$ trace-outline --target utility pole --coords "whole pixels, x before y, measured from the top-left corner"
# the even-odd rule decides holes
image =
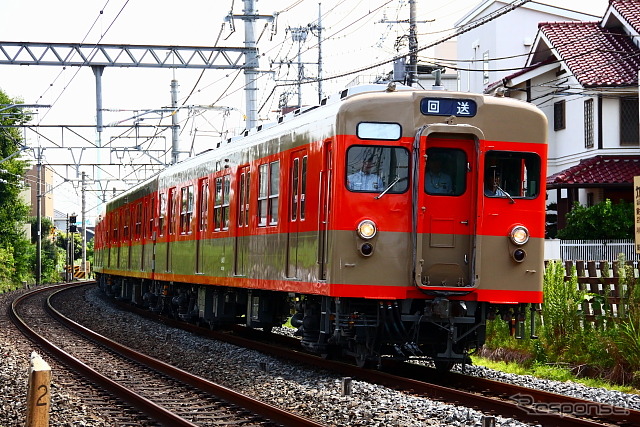
[[[416,0],[409,0],[410,15],[409,22],[410,26],[409,31],[409,49],[410,57],[409,61],[407,82],[409,86],[413,86],[413,83],[417,81],[417,51],[418,47],[416,27]]]
[[[37,235],[36,258],[36,286],[41,284],[41,270],[42,266],[41,259],[42,227],[41,225],[42,219],[42,188],[41,190],[42,182],[42,148],[39,146],[37,150],[37,173],[36,194],[37,204],[36,202],[37,220]]]
[[[322,79],[322,28],[322,21],[321,4],[319,1],[318,6],[318,22],[316,26],[312,26],[311,29],[317,29],[318,47],[318,104],[322,101],[323,96]]]
[[[173,109],[172,116],[172,164],[178,163],[179,159],[179,132],[178,109],[178,81],[172,78],[171,83],[171,105]]]
[[[84,171],[82,173],[81,191],[82,201],[81,211],[82,229],[82,269],[85,274],[85,278],[88,278],[87,265],[87,258],[86,247],[87,243],[86,220],[86,199],[85,195],[86,189],[86,175]]]
[[[409,0],[409,37],[408,35],[409,60],[408,64],[404,67],[404,73],[396,73],[396,66],[403,66],[404,60],[398,61],[398,65],[394,65],[394,76],[397,74],[405,74],[403,79],[398,78],[398,80],[404,80],[406,85],[411,86],[417,82],[417,77],[418,49],[419,47],[417,39],[417,23],[422,23],[433,22],[433,20],[419,21],[416,20],[417,14],[417,0]],[[406,20],[394,21],[383,19],[380,23],[406,23]],[[397,49],[399,52],[401,44],[399,43],[400,39],[397,40]]]
[[[246,117],[246,129],[251,129],[257,125],[257,80],[259,63],[259,59],[257,49],[257,42],[255,36],[255,22],[259,19],[265,19],[269,21],[273,21],[274,15],[259,15],[256,6],[257,0],[243,0],[243,15],[234,15],[231,13],[226,20],[240,19],[244,20],[245,39],[244,43],[245,47],[244,55],[245,61],[244,67],[245,81]]]
[[[291,32],[293,41],[298,43],[297,66],[298,64],[297,92],[297,96],[298,100],[297,104],[298,108],[302,107],[302,82],[304,78],[304,65],[301,60],[301,52],[302,44],[306,39],[308,31],[308,27],[298,27],[294,28],[289,28]]]

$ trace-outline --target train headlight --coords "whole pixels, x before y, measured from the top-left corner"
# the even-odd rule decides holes
[[[375,223],[371,220],[363,220],[358,224],[357,228],[357,232],[360,237],[367,240],[373,238],[377,232],[377,228]]]
[[[513,243],[517,245],[524,245],[529,239],[529,233],[527,228],[523,226],[515,226],[510,233],[510,238]]]

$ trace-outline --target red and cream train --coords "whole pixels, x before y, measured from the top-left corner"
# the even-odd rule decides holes
[[[337,351],[354,356],[359,365],[378,362],[383,357],[433,359],[440,368],[467,361],[469,352],[484,343],[486,320],[498,315],[520,327],[531,304],[542,303],[547,118],[534,106],[512,99],[462,93],[370,86],[346,90],[316,107],[302,109],[219,144],[213,149],[177,164],[110,201],[96,226],[95,271],[101,286],[120,297],[187,320],[212,325],[235,323],[268,330],[290,319],[307,350],[324,355]]]

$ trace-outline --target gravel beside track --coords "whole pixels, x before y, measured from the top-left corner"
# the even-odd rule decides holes
[[[482,414],[472,409],[436,402],[356,380],[352,384],[352,395],[341,397],[341,378],[337,375],[281,361],[254,351],[200,337],[153,322],[113,308],[96,288],[75,291],[75,301],[70,299],[60,309],[69,317],[88,327],[131,347],[218,383],[330,426],[482,426]],[[0,304],[4,307],[0,317],[0,348],[2,355],[0,362],[0,388],[4,397],[0,412],[0,426],[23,425],[28,363],[28,357],[33,348],[12,325],[6,317],[6,300],[15,298],[15,293],[0,295]],[[640,397],[634,395],[589,388],[572,383],[561,383],[501,373],[479,367],[466,367],[469,373],[503,381],[516,382],[551,391],[632,408],[640,409]],[[84,407],[81,397],[69,396],[55,386],[56,371],[54,366],[52,425],[87,426],[112,425],[101,417],[99,408]],[[523,424],[513,420],[497,417],[497,426],[518,426]]]

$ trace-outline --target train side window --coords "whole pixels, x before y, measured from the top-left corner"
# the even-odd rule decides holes
[[[159,234],[162,236],[165,234],[165,219],[167,212],[167,197],[166,193],[161,193],[160,196],[160,209],[158,221]]]
[[[268,164],[263,164],[259,166],[258,173],[259,177],[258,208],[258,226],[265,226],[267,223],[267,209],[268,187],[269,182],[268,179]]]
[[[124,209],[123,224],[123,240],[127,242],[130,238],[130,208],[126,205]]]
[[[266,163],[259,166],[259,172],[258,213],[258,226],[275,225],[278,223],[279,195],[279,174],[280,170],[279,161],[275,161],[270,163]]]
[[[151,197],[149,204],[148,225],[148,233],[147,237],[152,238],[153,238],[154,219],[155,217],[156,212],[155,197]]]
[[[142,232],[143,212],[143,206],[142,202],[139,202],[136,207],[135,218],[135,239],[139,241],[142,236]]]
[[[484,192],[487,197],[535,198],[540,194],[541,171],[541,161],[539,156],[535,153],[504,151],[489,151],[486,155],[485,160],[484,183]]]
[[[269,199],[268,203],[269,207],[269,224],[274,225],[278,223],[279,195],[279,190],[280,172],[279,161],[275,161],[270,163],[269,174],[270,172],[269,187]]]
[[[389,187],[388,193],[404,193],[408,190],[409,160],[409,151],[401,147],[366,145],[367,146],[354,145],[347,150],[346,175],[346,187],[353,192],[361,192],[380,193]]]
[[[206,231],[208,227],[208,216],[209,194],[209,183],[207,178],[205,178],[200,180],[199,184],[198,205],[198,227],[200,231]]]
[[[221,226],[223,230],[227,230],[229,225],[229,215],[230,193],[230,175],[224,175],[223,178],[223,191],[221,219]]]
[[[180,234],[187,234],[191,232],[191,223],[193,212],[194,198],[194,194],[193,187],[194,186],[191,185],[181,188],[181,198],[180,221]]]
[[[300,219],[303,220],[305,219],[306,193],[306,185],[307,165],[307,161],[308,157],[304,156],[302,159],[301,175],[300,177],[301,181],[300,202]]]
[[[238,226],[242,227],[244,226],[248,226],[249,218],[249,205],[250,173],[248,167],[245,167],[240,174],[238,186]]]
[[[441,147],[431,147],[426,150],[427,161],[426,159],[425,188],[425,192],[430,195],[443,196],[460,196],[466,191],[467,159],[465,152],[461,149],[457,149]]]
[[[167,218],[168,226],[168,234],[172,235],[175,234],[175,226],[177,206],[176,199],[176,192],[174,187],[169,190],[168,201],[168,220]]]

